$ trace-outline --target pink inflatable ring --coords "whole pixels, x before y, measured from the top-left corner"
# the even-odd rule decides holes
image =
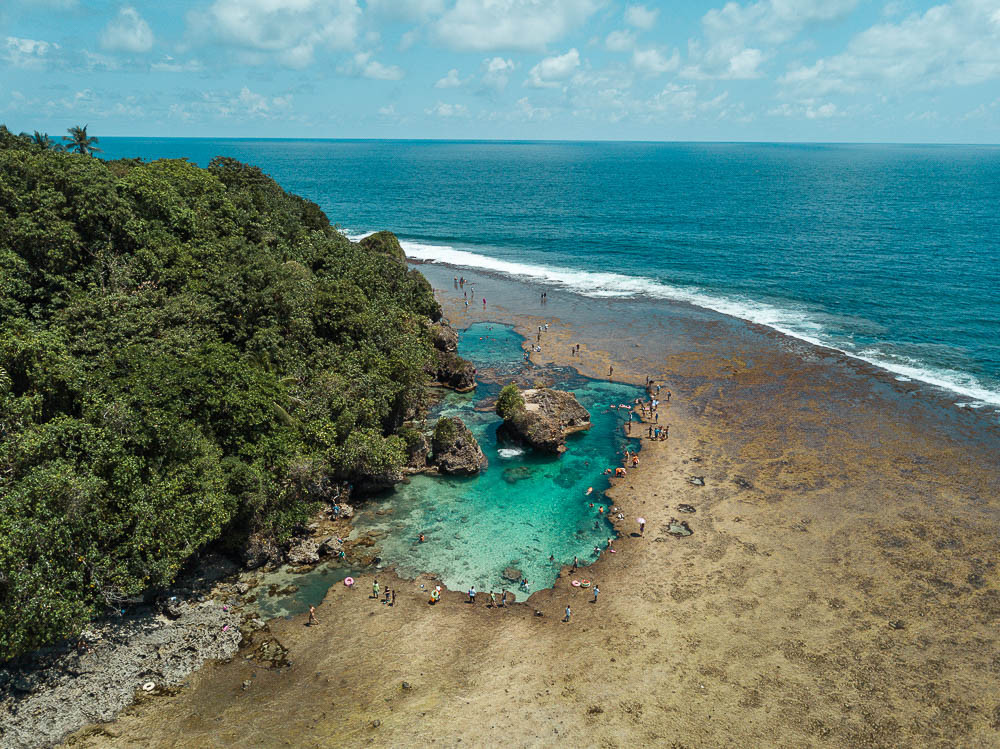
[[[571,584],[572,584],[573,587],[580,587],[581,584],[579,580],[573,580]]]
[[[343,582],[345,586],[349,587],[353,586],[354,582],[355,582],[353,578],[349,576],[345,578]]]

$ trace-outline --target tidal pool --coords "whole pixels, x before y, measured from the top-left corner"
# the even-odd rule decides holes
[[[428,419],[430,425],[439,415],[459,415],[474,433],[488,459],[490,466],[476,477],[464,478],[418,475],[388,495],[371,500],[356,514],[355,525],[359,532],[382,531],[387,534],[378,542],[383,565],[394,565],[402,576],[413,576],[424,572],[438,575],[449,588],[464,590],[474,584],[479,591],[506,589],[523,599],[533,590],[551,586],[561,565],[571,563],[576,555],[582,565],[595,561],[594,546],[604,548],[613,531],[599,507],[610,508],[602,493],[609,485],[603,469],[619,465],[626,446],[638,450],[639,443],[624,436],[622,426],[628,412],[609,407],[634,400],[642,391],[632,386],[589,379],[568,370],[557,388],[572,391],[591,415],[592,429],[569,437],[566,452],[560,457],[543,456],[497,443],[496,430],[501,420],[490,410],[477,410],[477,405],[496,396],[500,386],[481,382],[474,393],[445,397]],[[459,353],[481,369],[504,374],[523,371],[521,337],[510,328],[482,322],[460,332]],[[506,567],[518,568],[530,582],[527,591],[501,577]]]

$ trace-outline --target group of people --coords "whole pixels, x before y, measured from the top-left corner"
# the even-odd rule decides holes
[[[385,605],[394,606],[396,597],[395,591],[386,586],[386,587],[383,593],[384,598],[380,601]],[[372,589],[373,593],[372,598],[378,602],[380,598],[380,587],[376,578],[373,582]]]
[[[498,598],[492,589],[489,593],[489,601],[486,608],[507,608],[507,600],[508,592],[503,588]],[[468,603],[474,605],[476,600],[477,593],[474,584],[468,589]],[[522,578],[521,586],[527,586],[527,580]]]
[[[461,288],[463,291],[464,302],[467,309],[471,302],[475,302],[475,287],[470,283],[470,289],[467,291],[464,290],[466,282],[463,275],[462,277],[454,277],[454,285],[456,289]],[[482,299],[482,304],[484,311],[487,307],[487,302],[485,296]]]
[[[536,341],[534,344],[530,344],[530,351],[525,353],[524,358],[526,362],[529,358],[531,352],[537,353],[541,353],[542,349],[540,344],[543,333],[548,331],[549,327],[549,323],[544,323],[543,325],[539,325],[537,329]]]

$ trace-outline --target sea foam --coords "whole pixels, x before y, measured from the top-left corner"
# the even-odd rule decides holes
[[[841,343],[832,339],[823,324],[811,318],[808,310],[782,307],[749,299],[723,296],[696,288],[675,286],[654,279],[611,272],[598,272],[555,266],[545,266],[502,259],[446,245],[400,240],[407,257],[414,260],[494,272],[529,281],[558,287],[581,295],[598,298],[631,298],[643,296],[684,302],[768,327],[790,337],[833,350],[890,372],[946,390],[970,400],[955,404],[967,408],[1000,407],[1000,391],[985,386],[972,374],[946,368],[934,367],[912,359],[891,356],[876,348],[855,351],[843,348]],[[353,241],[357,241],[373,232],[347,235]]]

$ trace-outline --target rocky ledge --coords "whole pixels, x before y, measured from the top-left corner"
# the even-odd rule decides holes
[[[503,440],[524,444],[534,449],[551,454],[559,454],[566,451],[566,437],[574,432],[590,430],[591,426],[590,414],[580,404],[572,393],[546,388],[519,390],[513,385],[509,385],[502,391],[497,403],[497,413],[505,419],[498,429],[498,436]]]
[[[90,642],[86,650],[36,655],[37,662],[0,667],[0,744],[11,749],[31,749],[55,745],[85,724],[110,721],[139,695],[168,693],[206,660],[231,658],[241,643],[240,615],[232,608],[212,599],[195,601],[171,601],[167,607],[174,619],[162,615],[146,614],[114,623],[95,624],[80,638]]]
[[[474,436],[461,419],[457,417],[443,417],[437,422],[431,441],[431,454],[430,461],[440,473],[456,475],[471,475],[477,473],[487,465],[487,460]]]
[[[435,349],[435,357],[427,372],[433,380],[432,384],[453,389],[459,392],[469,392],[475,389],[476,370],[472,363],[462,358],[457,353],[458,335],[444,320],[429,326]]]

